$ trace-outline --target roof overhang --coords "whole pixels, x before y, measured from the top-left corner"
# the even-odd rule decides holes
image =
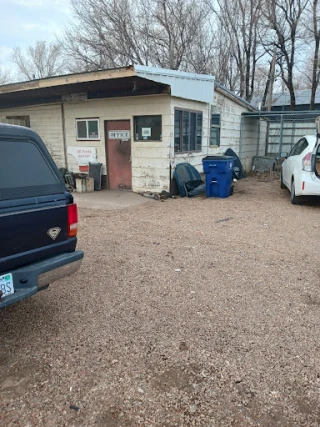
[[[141,66],[127,66],[127,67],[82,73],[59,76],[0,86],[0,109],[20,106],[83,100],[92,99],[163,94],[170,94],[174,96],[197,101],[212,103],[214,87],[214,77],[157,68]]]
[[[215,90],[219,93],[220,93],[227,98],[231,100],[241,106],[245,108],[249,111],[252,112],[257,111],[250,103],[245,100],[221,85],[217,83],[215,83]]]
[[[214,84],[215,80],[214,76],[190,73],[173,70],[136,65],[135,68],[138,76],[164,84],[169,85],[171,89],[171,96],[178,97],[203,102],[211,104],[213,102],[214,90]]]

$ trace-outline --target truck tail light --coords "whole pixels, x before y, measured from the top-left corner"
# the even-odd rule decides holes
[[[311,165],[312,153],[310,152],[303,157],[302,162],[302,169],[305,171],[311,172]]]
[[[74,203],[72,204],[67,205],[68,219],[68,237],[74,237],[77,235],[78,229],[78,214],[77,205]]]

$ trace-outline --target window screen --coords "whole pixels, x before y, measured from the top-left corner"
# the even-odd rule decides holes
[[[0,200],[11,199],[15,198],[55,194],[59,193],[65,189],[53,170],[36,144],[31,141],[0,141]]]

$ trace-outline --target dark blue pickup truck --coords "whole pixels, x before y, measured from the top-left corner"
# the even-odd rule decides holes
[[[76,250],[78,221],[77,205],[73,203],[73,195],[66,191],[65,184],[57,167],[39,136],[30,129],[18,126],[0,124],[0,309],[30,296],[47,287],[50,283],[69,275],[79,269],[84,254],[81,250]]]

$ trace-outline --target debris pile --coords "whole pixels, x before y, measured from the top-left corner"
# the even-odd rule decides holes
[[[163,201],[170,198],[175,199],[176,197],[170,193],[164,190],[160,192],[162,193],[157,193],[149,192],[139,193],[144,197],[150,198],[152,199],[159,200]]]

